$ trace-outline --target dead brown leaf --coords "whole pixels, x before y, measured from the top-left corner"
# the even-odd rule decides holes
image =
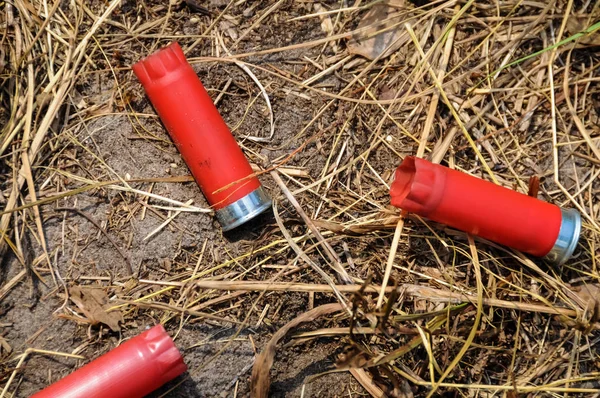
[[[571,16],[567,21],[567,25],[566,27],[569,34],[572,35],[585,31],[591,24],[598,20],[597,18],[592,18],[590,21],[590,18],[582,16]],[[600,46],[600,33],[597,31],[592,33],[587,34],[576,40],[578,47],[596,46]]]
[[[120,311],[116,311],[106,312],[111,305],[105,292],[101,289],[85,287],[74,286],[69,289],[70,298],[94,326],[99,323],[107,325],[113,331],[120,331],[119,322],[124,321]]]
[[[581,297],[584,302],[597,301],[600,297],[600,284],[585,284],[573,288],[577,295]]]
[[[375,5],[362,17],[357,29],[365,29],[354,35],[350,40],[347,46],[349,53],[360,55],[371,60],[378,58],[386,58],[408,41],[409,37],[400,20],[393,17],[400,14],[399,9],[407,6],[405,0],[390,0]]]
[[[343,309],[342,305],[338,303],[332,303],[317,307],[297,317],[285,325],[276,332],[256,359],[253,367],[251,379],[251,397],[256,398],[267,398],[270,386],[270,370],[273,364],[274,359],[278,342],[292,329],[305,322],[310,322],[323,315],[339,311]]]
[[[586,305],[584,314],[584,318],[591,323],[597,322],[600,318],[600,284],[586,284],[572,288],[575,292],[581,299]]]

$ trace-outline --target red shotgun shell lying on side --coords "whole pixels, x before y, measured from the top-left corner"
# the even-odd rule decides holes
[[[572,255],[578,241],[581,229],[581,219],[579,213],[572,209],[563,209],[557,206],[440,165],[434,164],[426,160],[408,156],[396,170],[395,178],[390,191],[392,205],[426,218],[539,257],[544,257],[555,264],[562,264]]]
[[[35,394],[30,398],[141,398],[183,373],[187,368],[179,351],[163,327],[159,325],[125,342],[119,346],[43,390]]]
[[[224,230],[230,230],[242,224],[271,207],[271,201],[258,179],[254,176],[250,165],[193,69],[188,63],[180,46],[175,42],[137,63],[132,67],[167,130],[209,203],[215,209],[217,218]]]

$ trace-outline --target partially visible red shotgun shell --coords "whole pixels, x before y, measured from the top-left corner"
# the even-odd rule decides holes
[[[187,368],[179,351],[163,327],[159,325],[125,342],[119,346],[43,390],[35,394],[30,398],[141,398],[183,373]]]
[[[217,218],[224,230],[230,230],[244,223],[270,208],[271,200],[253,173],[250,165],[193,69],[188,63],[180,46],[175,42],[133,65],[133,71],[143,86],[154,107],[187,165],[211,206],[215,209]]]
[[[572,209],[563,209],[557,206],[440,165],[434,164],[426,160],[410,156],[405,158],[401,165],[397,168],[390,192],[392,205],[426,218],[472,234],[539,257],[544,257],[555,264],[561,264],[570,258],[577,244],[581,229],[580,213]]]

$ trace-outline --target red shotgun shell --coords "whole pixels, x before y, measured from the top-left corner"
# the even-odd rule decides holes
[[[125,342],[116,348],[32,396],[34,398],[141,398],[183,373],[187,368],[179,351],[163,327],[159,325]]]
[[[432,163],[426,160],[410,156],[405,158],[401,165],[397,168],[390,192],[392,205],[440,223],[539,257],[545,257],[553,263],[562,264],[571,256],[577,244],[581,228],[581,219],[579,213],[572,209],[563,209],[557,206],[446,167]]]
[[[254,175],[250,165],[193,69],[187,61],[181,47],[175,42],[137,63],[132,67],[167,130],[209,203],[216,210],[216,216],[224,230],[231,230],[256,216],[271,207],[271,201],[258,179]]]

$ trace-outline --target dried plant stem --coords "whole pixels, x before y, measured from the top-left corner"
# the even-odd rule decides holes
[[[197,287],[203,289],[228,290],[235,291],[243,290],[248,291],[283,291],[314,292],[334,292],[333,288],[329,285],[321,284],[291,283],[271,283],[251,281],[212,281],[204,280],[196,282]],[[389,293],[398,288],[402,293],[408,296],[438,302],[446,302],[456,304],[465,302],[477,304],[477,297],[418,285],[403,284],[397,288],[387,286],[384,292]],[[575,317],[577,312],[571,309],[519,302],[515,302],[497,299],[483,298],[483,304],[488,306],[511,309],[559,315],[570,317]],[[361,285],[335,285],[335,289],[341,293],[350,293],[360,291]],[[381,292],[381,286],[367,286],[364,291],[370,293],[377,293]],[[143,281],[149,283],[154,281]],[[177,285],[172,282],[172,286]]]
[[[423,157],[433,123],[435,115],[437,111],[440,95],[440,88],[437,88],[433,95],[429,104],[429,107],[419,145],[415,156],[419,157]],[[441,84],[443,82],[446,71],[454,43],[454,38],[456,30],[455,24],[452,24],[448,32],[444,48],[439,64],[437,79]],[[458,14],[460,7],[456,6],[456,11]]]
[[[396,255],[399,242],[402,232],[404,224],[404,218],[401,216],[398,221],[395,230],[389,253],[387,262],[384,274],[383,282],[379,294],[376,306],[376,308],[380,309],[382,305],[386,290],[393,266]]]
[[[349,284],[353,283],[343,266],[339,257],[328,242],[327,242],[311,220],[304,211],[294,196],[280,177],[277,170],[272,170],[270,174],[282,191],[286,197],[294,207],[312,233],[323,246],[325,250],[324,250],[331,262],[331,267],[335,270],[342,281]]]

